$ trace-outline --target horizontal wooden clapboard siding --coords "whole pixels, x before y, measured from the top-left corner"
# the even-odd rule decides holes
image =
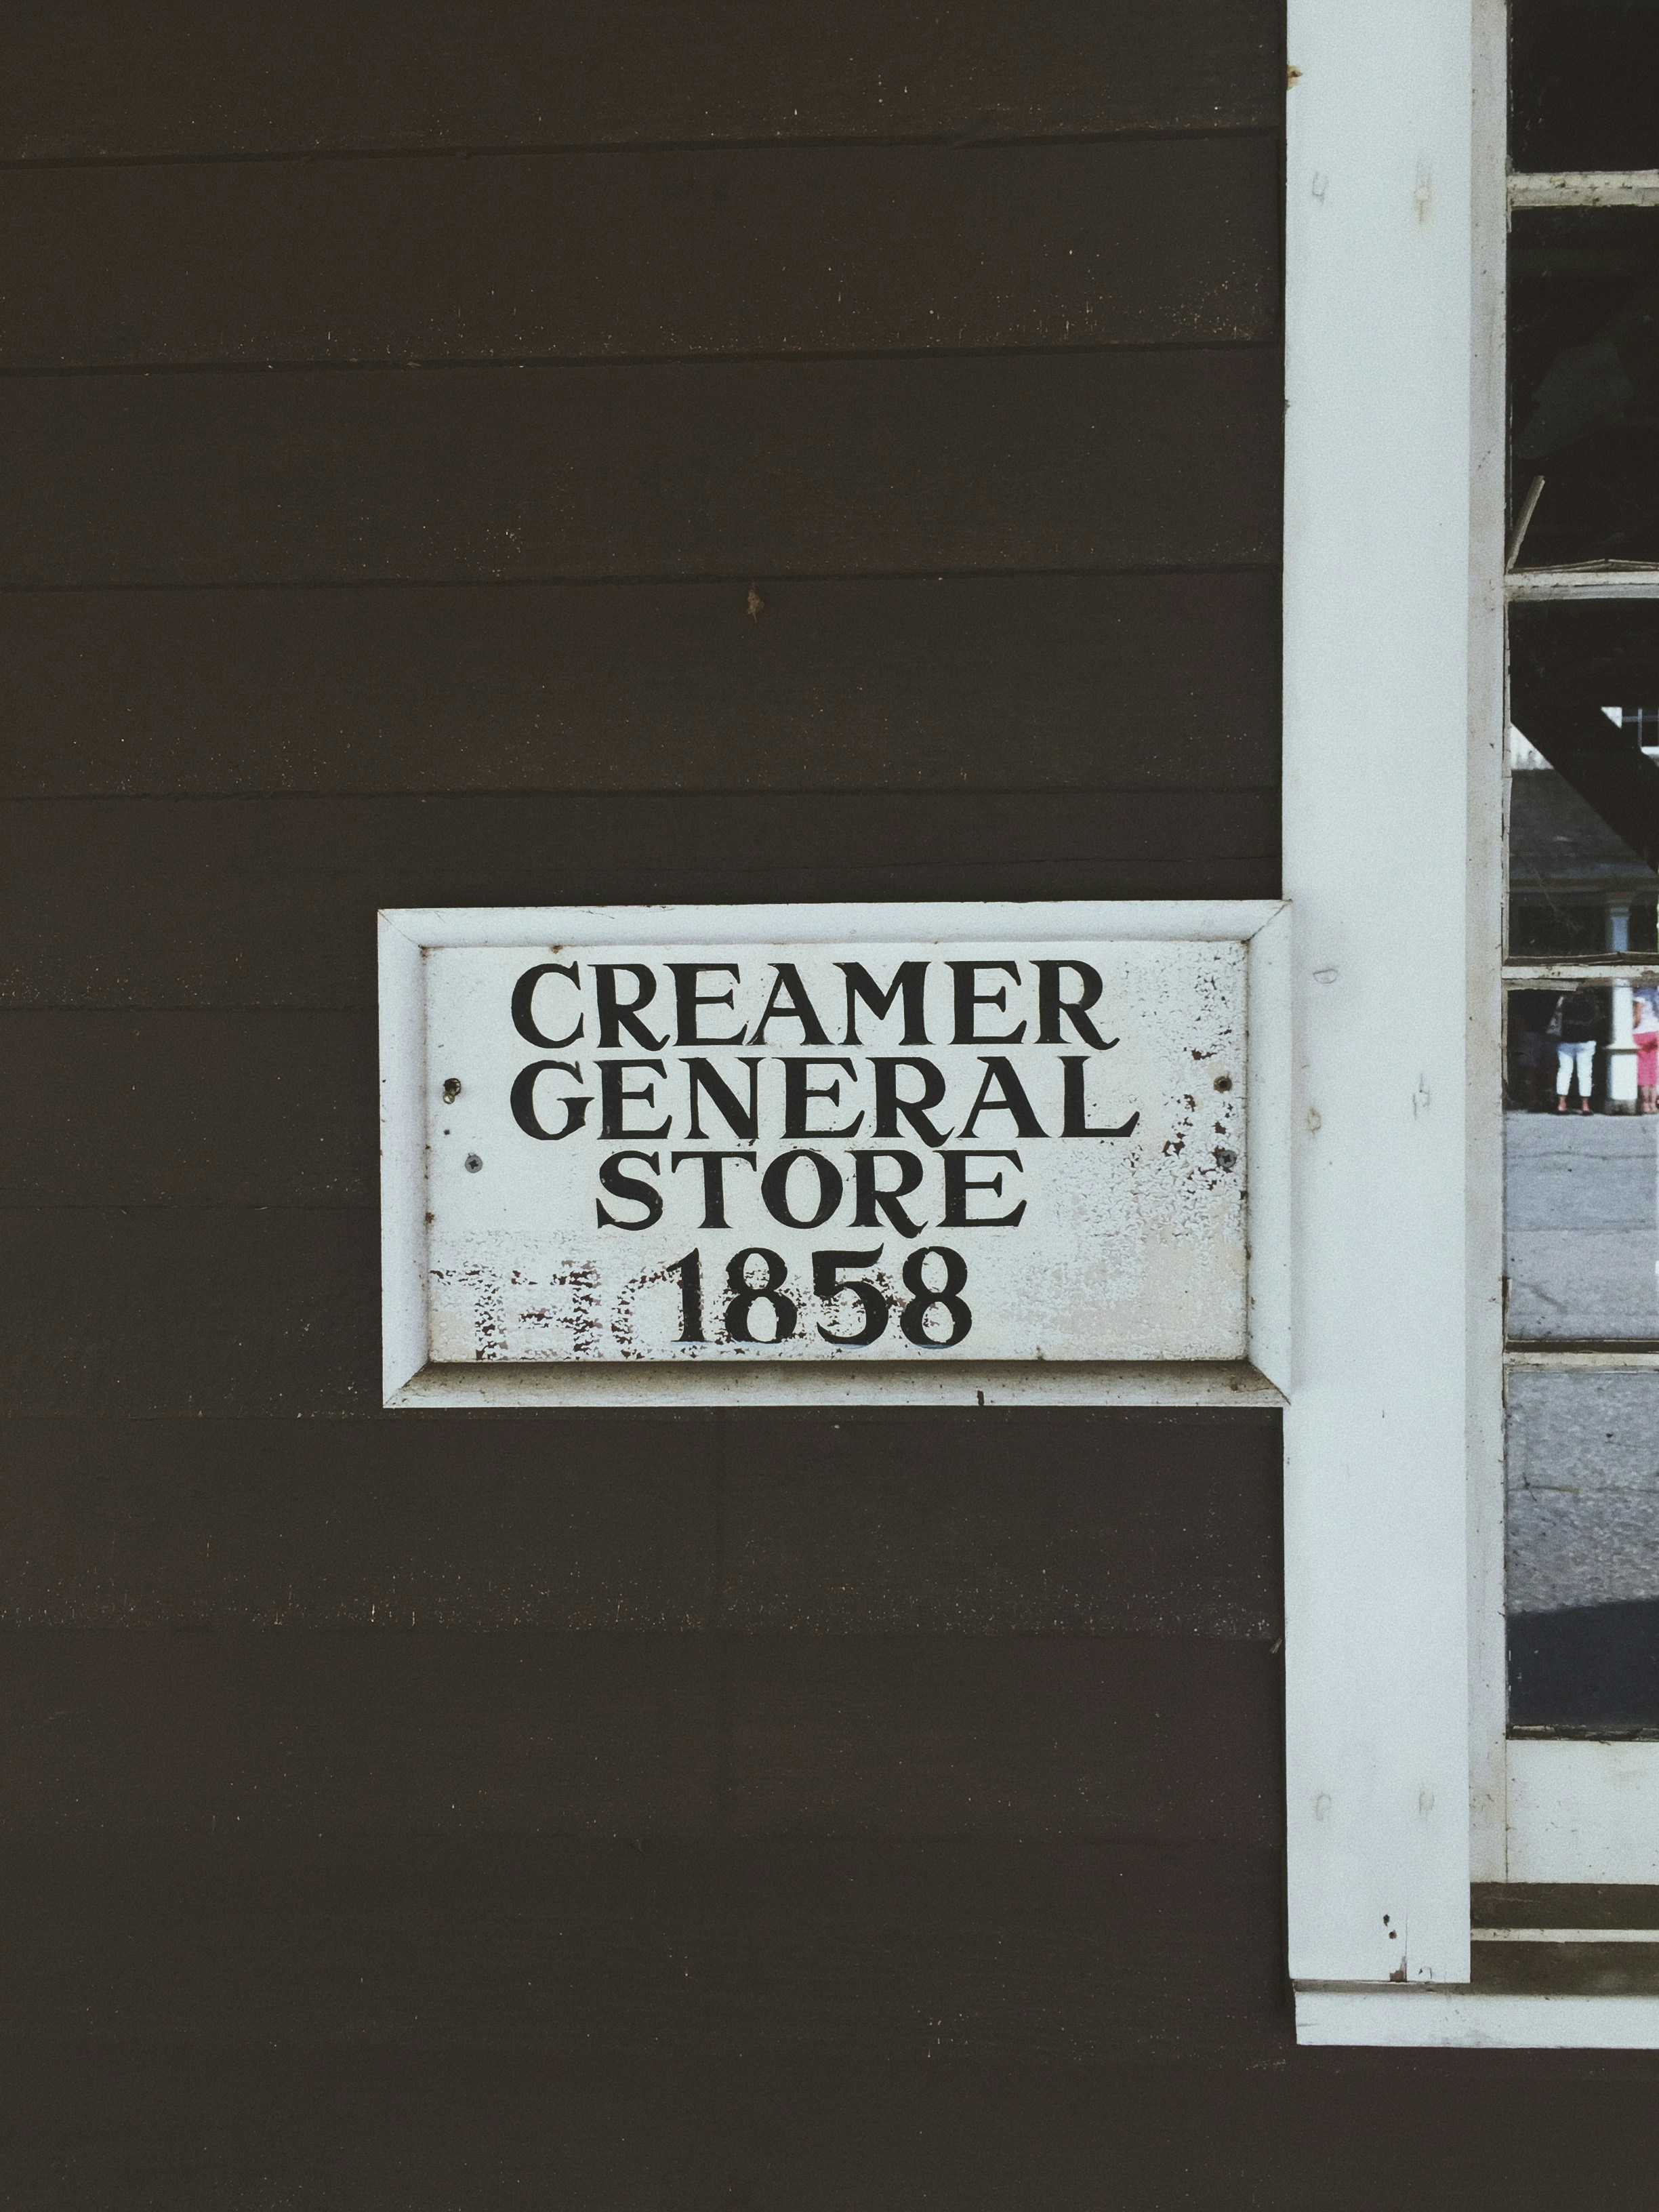
[[[12,1105],[0,1288],[0,2197],[208,2210],[268,2200],[411,2212],[542,2201],[601,2211],[1084,2205],[1329,2202],[1282,1982],[1279,1424],[1262,1412],[389,1417],[378,1383],[374,913],[383,905],[1267,896],[1278,890],[1279,137],[1285,58],[1277,0],[170,0],[138,10],[53,0],[11,27],[0,203],[9,507],[0,600],[0,1080]]]
[[[287,2045],[381,2044],[399,2069],[434,2046],[635,2055],[668,2095],[679,2068],[798,2052],[836,2072],[879,2050],[892,2062],[994,2057],[1001,2065],[1076,2065],[1139,2055],[1250,2060],[1285,2042],[1286,2014],[1272,1940],[1279,1873],[1270,1849],[1089,1839],[604,1839],[407,1838],[393,1860],[376,1838],[245,1839],[220,1834],[0,1842],[9,1968],[0,2028],[118,2039],[105,2064],[124,2074],[134,2044],[165,2036],[185,2064],[179,2024],[222,2045],[258,2045],[266,2066]],[[70,1939],[55,1938],[22,1904],[45,1877],[64,1900]],[[547,2132],[585,2126],[577,2114]]]
[[[1273,792],[570,797],[530,795],[428,798],[16,801],[0,808],[0,1001],[17,1006],[371,1007],[374,1002],[374,912],[382,906],[453,904],[1274,896],[1278,882],[1278,806]]]
[[[14,1628],[334,1628],[694,1632],[716,1626],[720,1614],[720,1452],[717,1416],[401,1422],[377,1414],[363,1420],[10,1419],[0,1432],[0,1618]],[[1224,1633],[1226,1564],[1193,1540],[1188,1622],[1200,1633]],[[1176,1437],[1158,1455],[1195,1520],[1202,1515],[1203,1442]],[[797,1441],[766,1425],[737,1431],[755,1440],[738,1458],[759,1477]],[[1074,1539],[1084,1557],[1107,1551],[1128,1514],[1122,1503],[1091,1516]],[[1086,1492],[1073,1443],[1072,1482],[1055,1484],[1080,1522]],[[1255,1539],[1257,1601],[1273,1553]],[[1041,1626],[1063,1630],[1075,1624],[1059,1607]],[[996,1456],[983,1445],[975,1454],[988,1483]],[[802,1449],[821,1461],[832,1455],[807,1432]],[[1243,1574],[1249,1521],[1246,1509],[1237,1537]],[[867,1632],[895,1625],[872,1609]]]
[[[14,23],[3,158],[61,161],[372,149],[786,140],[994,137],[1279,127],[1282,93],[1282,9],[1264,0],[957,0],[946,9],[866,0],[722,0],[714,6],[659,5],[653,0],[447,0],[416,9],[387,0],[343,8],[334,0],[173,0],[163,13],[111,8],[95,0],[28,0]]]
[[[15,1418],[0,1437],[0,1618],[20,1628],[608,1628],[851,1635],[1191,1635],[1261,1640],[1279,1633],[1279,1425],[1272,1416],[1118,1412],[1020,1416],[682,1416],[675,1420],[130,1420]]]
[[[0,1748],[9,1782],[0,1826],[57,1829],[68,1806],[88,1828],[267,1833],[1049,1834],[1272,1843],[1280,1823],[1272,1761],[1281,1671],[1261,1644],[1200,1638],[678,1636],[301,1629],[216,1632],[207,1638],[110,1630],[15,1633],[0,1688]]]
[[[761,576],[753,614],[746,583],[297,591],[0,593],[0,720],[8,732],[0,793],[15,797],[280,792],[1073,788],[1224,790],[1276,784],[1278,580],[1266,572],[796,583]]]
[[[290,163],[196,163],[14,170],[0,177],[7,317],[0,365],[19,368],[387,363],[1262,341],[1278,328],[1279,147],[1267,135],[952,149],[914,146],[644,154],[625,162],[606,152]]]
[[[316,1209],[77,1208],[9,1211],[3,1217],[9,1267],[0,1279],[0,1398],[11,1413],[214,1414],[366,1412],[379,1406],[379,1224],[373,1212]]]
[[[1639,2202],[1646,2186],[1648,2070],[1641,2058],[1284,2052],[1284,2064],[1255,2065],[1243,2038],[1285,2014],[1252,1983],[1238,1929],[1262,1907],[1267,1887],[1217,1889],[1206,1913],[1161,1920],[1164,1950],[1143,1954],[1144,1930],[1095,1921],[1042,1960],[1040,1933],[1007,1930],[1003,1972],[964,1984],[906,1944],[908,1977],[891,1953],[848,1954],[834,1993],[872,1990],[872,2010],[847,2027],[815,1988],[803,1990],[796,2033],[764,2040],[732,2000],[714,2012],[704,1976],[629,2013],[617,1984],[549,1973],[489,1978],[503,2005],[542,1993],[534,2037],[517,2011],[461,2049],[435,2040],[429,1999],[419,2014],[423,2036],[375,2041],[376,2025],[411,2019],[426,1992],[398,1975],[394,1946],[343,1948],[368,1911],[347,1868],[307,1895],[283,1886],[283,1926],[312,1921],[328,1933],[301,1955],[327,1961],[346,2032],[324,2042],[311,2017],[282,2040],[124,2041],[116,2062],[94,2026],[116,2017],[241,2019],[237,1996],[264,1984],[293,2001],[302,1968],[258,1943],[258,1871],[215,1889],[151,1875],[101,1896],[90,1863],[77,1871],[89,1940],[108,1929],[135,2010],[102,2005],[81,2030],[33,2048],[10,2043],[0,2111],[15,2127],[19,2200],[45,2204],[72,2185],[86,2203],[115,2203],[134,2169],[166,2178],[168,2212],[214,2212],[270,2197],[275,2175],[298,2204],[339,2203],[362,2212],[538,2203],[622,2212],[641,2206],[866,2208],[887,2212],[927,2203],[1063,2212],[1097,2202],[1170,2212],[1237,2212],[1255,2181],[1275,2212],[1304,2212],[1340,2198],[1357,2170],[1372,2207],[1452,2207],[1493,2192],[1516,2212],[1547,2212],[1590,2192],[1596,2203]],[[654,2009],[705,2023],[659,2045],[573,2046],[566,2039],[588,1992],[619,2027]],[[216,2002],[191,2002],[160,1978],[163,1929],[180,1942],[210,1924],[224,1967],[210,1982],[206,1945],[190,1951]],[[1140,1891],[1143,1867],[1100,1846],[1055,1866],[1053,1886]],[[969,1909],[970,1886],[926,1858],[887,1877],[949,1896],[968,1931],[996,1924]],[[768,1973],[777,1949],[749,1945],[751,1995],[776,1989],[780,2023],[793,1991]],[[1225,1951],[1212,1978],[1183,1978],[1174,1957],[1216,1937]],[[1164,2033],[1152,2053],[1121,2042],[1125,2017],[1153,2011]],[[430,1917],[400,1888],[384,1900],[405,1925]],[[136,1948],[112,1900],[157,1935],[152,1948]],[[485,1875],[492,1930],[512,1909]],[[867,1875],[855,1892],[873,1927],[878,1883]],[[1190,1856],[1176,1869],[1191,1888],[1199,1872]]]
[[[13,451],[3,581],[32,586],[497,580],[640,576],[854,574],[1264,565],[1278,560],[1280,368],[1269,350],[1218,349],[827,362],[98,377],[15,377],[3,387]]]
[[[12,1419],[0,1435],[0,1619],[15,1627],[552,1629],[952,1636],[1095,1634],[1268,1639],[1280,1633],[1279,1432],[1273,1415],[1115,1412],[965,1415],[721,1415],[327,1420]]]
[[[1274,1415],[1103,1412],[925,1422],[921,1419],[726,1421],[719,1431],[724,1621],[745,1630],[987,1634],[1075,1632],[1278,1638],[1281,1629],[1278,1417]]]
[[[10,1141],[0,1160],[0,1206],[376,1206],[378,1200],[378,1078],[374,1022],[369,1014],[264,1010],[139,1014],[48,1011],[0,1012],[0,1091],[17,1102]]]

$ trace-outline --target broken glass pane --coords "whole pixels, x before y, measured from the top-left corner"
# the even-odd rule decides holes
[[[1510,1725],[1513,1729],[1607,1734],[1659,1733],[1659,1370],[1628,1369],[1514,1370],[1508,1384],[1506,1566]]]
[[[1513,218],[1510,254],[1510,528],[1525,508],[1534,483],[1542,483],[1515,563],[1522,569],[1599,561],[1659,560],[1659,209],[1519,210]]]
[[[1652,0],[1510,0],[1510,161],[1518,171],[1644,168],[1659,166],[1659,103],[1654,97],[1659,77],[1659,6]]]

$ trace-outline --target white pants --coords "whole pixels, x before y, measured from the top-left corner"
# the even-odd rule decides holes
[[[1591,1085],[1593,1060],[1596,1047],[1593,1040],[1572,1042],[1557,1040],[1556,1047],[1558,1065],[1556,1089],[1559,1097],[1565,1097],[1569,1093],[1576,1066],[1581,1102],[1588,1100]]]

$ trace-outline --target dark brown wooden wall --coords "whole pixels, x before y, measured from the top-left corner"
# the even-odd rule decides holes
[[[1276,890],[1281,24],[1274,0],[17,0],[3,96],[0,666],[4,1432],[0,1480],[0,2177],[6,2204],[884,2212],[884,2208],[1465,2206],[1486,2181],[1522,2207],[1618,2192],[1650,2159],[1640,2084],[1557,2066],[1547,2111],[1526,2067],[1298,2056],[1283,1989],[1278,1431],[1262,1415],[389,1419],[377,1410],[372,917],[398,903],[1264,894]]]

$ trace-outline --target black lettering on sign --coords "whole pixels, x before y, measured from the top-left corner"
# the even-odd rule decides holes
[[[766,1006],[753,1032],[752,1042],[759,1044],[765,1041],[766,1024],[774,1019],[794,1019],[800,1024],[803,1044],[826,1045],[830,1042],[794,963],[775,963],[775,982]]]
[[[953,974],[955,1026],[953,1041],[957,1043],[1014,1043],[1023,1040],[1027,1024],[1022,1020],[1012,1032],[984,1036],[976,1030],[976,1018],[979,1006],[988,1006],[1006,1013],[1006,986],[1000,987],[994,992],[981,993],[976,981],[981,973],[1006,973],[1017,984],[1020,979],[1018,967],[1012,962],[952,961],[948,963]]]
[[[671,1154],[671,1173],[690,1160],[702,1163],[704,1192],[704,1228],[727,1228],[725,1212],[724,1164],[729,1160],[740,1161],[754,1170],[757,1162],[754,1152],[733,1151],[705,1151],[695,1152],[679,1152]]]
[[[863,963],[855,962],[837,962],[846,980],[846,1021],[844,1042],[859,1044],[856,1024],[858,1002],[861,1001],[878,1020],[889,1015],[896,998],[902,998],[904,1027],[902,1042],[907,1045],[928,1043],[925,1024],[925,985],[927,962],[915,961],[900,963],[886,992],[881,991]]]
[[[773,1218],[787,1226],[801,1230],[816,1229],[831,1218],[841,1202],[845,1183],[839,1171],[821,1153],[811,1150],[796,1150],[783,1154],[770,1163],[762,1179],[762,1200]],[[811,1163],[817,1181],[817,1203],[815,1212],[804,1218],[794,1213],[790,1208],[788,1185],[792,1169],[802,1163]]]
[[[749,1070],[749,1102],[746,1109],[709,1061],[697,1057],[686,1060],[689,1085],[689,1138],[702,1139],[706,1135],[699,1119],[699,1093],[706,1096],[710,1104],[724,1117],[732,1133],[741,1139],[755,1142],[758,1133],[757,1083],[759,1059],[745,1057],[740,1063]]]
[[[699,1011],[705,1007],[734,1008],[734,989],[704,995],[698,988],[698,979],[704,975],[726,975],[740,981],[739,969],[732,963],[714,964],[670,963],[670,969],[674,978],[678,1024],[677,1041],[679,1045],[696,1044],[735,1045],[743,1042],[746,1032],[741,1028],[735,1036],[709,1037],[701,1035],[698,1024]]]
[[[532,1044],[556,1051],[569,1047],[583,1035],[584,1020],[580,1015],[574,1029],[562,1038],[544,1036],[534,1020],[534,999],[538,984],[544,976],[558,975],[565,978],[574,986],[580,988],[579,963],[545,963],[528,969],[516,982],[511,1001],[512,1019],[520,1035]]]
[[[872,1058],[876,1098],[874,1135],[884,1137],[899,1136],[898,1120],[902,1115],[924,1142],[938,1150],[948,1140],[950,1131],[939,1132],[928,1118],[928,1110],[944,1101],[946,1087],[942,1073],[930,1061],[919,1058]],[[920,1073],[922,1086],[921,1097],[904,1100],[898,1096],[897,1081],[901,1069]]]
[[[1139,1111],[1131,1114],[1126,1121],[1115,1127],[1091,1127],[1087,1125],[1085,1087],[1087,1057],[1080,1055],[1061,1055],[1064,1086],[1064,1136],[1117,1138],[1130,1135],[1140,1119]]]
[[[1064,1014],[1086,1043],[1099,1050],[1110,1049],[1119,1040],[1103,1040],[1085,1012],[1099,1000],[1103,987],[1100,975],[1091,966],[1079,961],[1038,960],[1039,1043],[1057,1044],[1064,1042],[1060,1024]],[[1060,975],[1068,971],[1081,981],[1080,994],[1074,1000],[1064,1000],[1060,994]]]
[[[855,1203],[853,1226],[878,1229],[882,1224],[878,1215],[906,1238],[915,1238],[926,1224],[912,1221],[899,1200],[919,1188],[923,1179],[923,1164],[916,1156],[902,1150],[854,1150]],[[881,1161],[897,1164],[898,1182],[884,1189],[877,1183],[877,1166]]]
[[[619,1030],[625,1028],[635,1041],[651,1050],[660,1050],[668,1040],[653,1035],[639,1018],[640,1011],[655,999],[656,980],[649,968],[640,963],[596,964],[593,973],[599,1024],[601,1048],[614,1049],[620,1045]],[[617,980],[621,975],[632,976],[638,987],[637,994],[625,1004],[618,1000]]]
[[[625,1137],[659,1139],[669,1133],[672,1115],[653,1128],[627,1127],[625,1116],[628,1105],[634,1103],[654,1109],[655,1085],[650,1083],[639,1089],[624,1088],[623,1079],[625,1073],[643,1068],[665,1079],[665,1069],[661,1060],[630,1059],[599,1063],[602,1121],[601,1136],[607,1139]]]
[[[515,1079],[509,1095],[510,1109],[518,1126],[530,1137],[545,1140],[557,1140],[568,1137],[584,1124],[591,1100],[586,1095],[566,1096],[558,1102],[566,1109],[563,1127],[551,1130],[542,1126],[535,1110],[535,1091],[538,1079],[545,1071],[553,1070],[564,1073],[578,1083],[582,1080],[580,1064],[547,1058],[528,1065]]]
[[[968,1212],[970,1193],[984,1191],[1002,1197],[1004,1179],[1000,1171],[985,1180],[968,1176],[969,1162],[1000,1160],[1010,1162],[1016,1170],[1023,1173],[1023,1164],[1017,1152],[968,1151],[943,1152],[945,1206],[942,1225],[954,1227],[1017,1226],[1026,1211],[1027,1201],[1022,1199],[1010,1212],[994,1216],[974,1216]]]
[[[818,1334],[826,1342],[848,1347],[861,1347],[875,1342],[885,1332],[890,1318],[890,1307],[878,1288],[864,1280],[842,1280],[847,1270],[874,1267],[880,1260],[884,1246],[867,1251],[817,1250],[812,1253],[812,1285],[815,1297],[832,1306],[838,1298],[849,1295],[856,1299],[863,1316],[861,1326],[854,1334],[838,1333],[819,1324]]]
[[[900,1328],[908,1341],[924,1349],[950,1348],[964,1338],[972,1325],[972,1311],[958,1294],[965,1285],[968,1271],[963,1257],[949,1248],[938,1247],[920,1249],[908,1256],[902,1270],[903,1282],[914,1296],[900,1312]],[[951,1333],[943,1337],[933,1335],[927,1327],[927,1315],[936,1309],[947,1315]],[[926,1281],[926,1263],[933,1259],[942,1263],[945,1280],[941,1287],[934,1290]]]
[[[613,1226],[629,1231],[641,1231],[650,1227],[663,1215],[663,1200],[655,1188],[623,1172],[623,1162],[641,1161],[655,1175],[659,1169],[659,1154],[625,1150],[604,1159],[599,1171],[599,1184],[614,1198],[642,1206],[644,1217],[638,1220],[623,1220],[610,1213],[602,1202],[595,1202],[599,1227]]]
[[[1116,971],[1085,958],[1017,956],[900,957],[896,945],[867,945],[870,959],[737,945],[725,960],[718,941],[569,958],[513,953],[492,992],[498,1041],[501,996],[512,976],[507,1104],[517,1131],[550,1152],[515,1157],[525,1174],[547,1170],[562,1194],[567,1168],[594,1200],[598,1226],[678,1239],[695,1219],[710,1243],[671,1264],[617,1252],[600,1274],[657,1285],[647,1304],[667,1328],[678,1287],[681,1348],[725,1353],[817,1340],[848,1357],[878,1343],[923,1352],[960,1346],[976,1325],[960,1249],[921,1244],[927,1233],[1022,1230],[1066,1238],[1075,1226],[1049,1217],[1069,1196],[1042,1183],[1050,1141],[1129,1139],[1146,1116],[1124,1095],[1139,1086],[1119,1062],[1112,1082],[1091,1071],[1121,1041],[1108,1036]],[[1030,1315],[1008,1264],[1022,1244],[1007,1243],[992,1290],[978,1279],[974,1307],[1006,1306],[1010,1344],[1041,1344],[1054,1289],[1037,1267]],[[791,1257],[759,1246],[727,1256],[737,1236],[764,1229],[761,1214],[786,1231]],[[830,1226],[857,1247],[811,1251],[806,1238]],[[1125,1118],[1097,1124],[1098,1093],[1103,1083]],[[1036,1145],[1030,1194],[1021,1195],[1028,1145]],[[446,1104],[461,1093],[459,1075],[445,1082]],[[538,1054],[520,1066],[515,1035]],[[843,1013],[843,1039],[827,1030]]]
[[[809,1071],[836,1068],[854,1082],[858,1073],[854,1063],[845,1058],[784,1060],[785,1104],[784,1136],[789,1139],[809,1137],[821,1139],[849,1137],[858,1133],[865,1118],[861,1110],[848,1126],[829,1129],[807,1127],[811,1100],[822,1099],[839,1107],[842,1086],[838,1079],[823,1087],[808,1084]]]
[[[796,1304],[778,1288],[786,1279],[786,1264],[779,1255],[763,1248],[751,1248],[735,1255],[727,1266],[727,1282],[731,1292],[722,1317],[728,1337],[744,1343],[782,1341],[794,1335],[798,1317]],[[757,1338],[750,1325],[755,1306],[764,1304],[771,1309],[775,1327],[770,1338]],[[751,1285],[747,1279],[747,1265],[752,1259],[763,1262],[764,1279],[759,1285]]]
[[[981,1062],[987,1070],[978,1094],[960,1133],[964,1139],[975,1135],[980,1116],[986,1113],[1006,1113],[1012,1117],[1018,1135],[1024,1139],[1046,1136],[1017,1073],[1006,1057],[981,1055]]]
[[[668,1267],[666,1273],[679,1276],[682,1307],[682,1328],[678,1340],[683,1343],[706,1343],[703,1329],[703,1310],[700,1252],[695,1249]]]

